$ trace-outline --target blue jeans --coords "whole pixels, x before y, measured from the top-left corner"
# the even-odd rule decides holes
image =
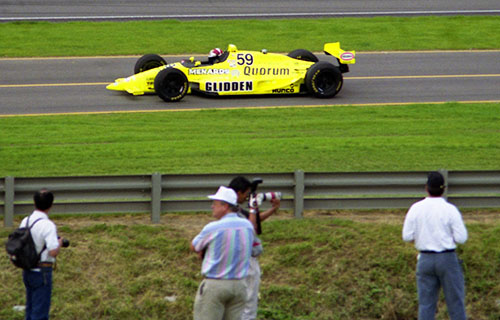
[[[23,279],[26,289],[26,307],[25,320],[48,320],[51,300],[52,282],[52,268],[41,268],[41,272],[26,270],[23,271]]]
[[[421,253],[417,265],[417,283],[419,303],[419,314],[418,319],[425,320],[431,320],[435,319],[440,287],[442,287],[444,292],[448,313],[451,320],[466,320],[465,305],[465,290],[464,279],[459,261],[455,252],[433,254]]]

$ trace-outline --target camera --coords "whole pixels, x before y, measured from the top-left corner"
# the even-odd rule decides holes
[[[68,239],[64,238],[62,238],[62,247],[67,248],[65,247],[69,247],[70,243],[70,241]],[[58,239],[61,239],[61,237],[58,237]]]
[[[257,188],[260,183],[263,183],[263,179],[259,178],[254,178],[251,183],[250,192],[252,194],[254,194],[256,192]]]
[[[256,222],[256,232],[258,236],[262,233],[261,224],[260,212],[259,207],[264,201],[270,201],[274,199],[278,199],[281,200],[282,192],[273,192],[257,193],[257,188],[259,184],[263,182],[263,179],[259,178],[255,178],[251,183],[250,193],[249,202],[248,200],[249,213],[255,215]]]
[[[282,196],[281,192],[268,192],[264,193],[257,193],[255,197],[258,206],[262,204],[262,202],[266,201],[270,201],[274,199],[275,199],[281,200],[281,196]]]
[[[270,201],[274,199],[277,199],[281,200],[282,194],[281,192],[276,192],[256,193],[256,192],[258,185],[263,182],[263,179],[259,178],[255,178],[251,183],[251,190],[249,202],[249,206],[250,208],[254,208],[259,206],[265,201]]]

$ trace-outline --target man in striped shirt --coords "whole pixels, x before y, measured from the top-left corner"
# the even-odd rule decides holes
[[[246,290],[244,279],[248,275],[249,264],[254,238],[254,230],[252,225],[248,220],[238,217],[235,211],[237,204],[237,196],[234,190],[221,186],[215,194],[208,197],[213,200],[212,207],[212,214],[217,220],[206,225],[203,229],[193,240],[191,244],[191,249],[199,254],[203,260],[201,273],[205,278],[201,283],[198,289],[194,305],[194,320],[240,320],[246,300]]]

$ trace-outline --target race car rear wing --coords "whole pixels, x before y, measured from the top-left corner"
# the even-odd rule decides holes
[[[339,63],[340,72],[344,73],[349,72],[349,68],[348,64],[355,64],[355,51],[345,51],[340,48],[340,42],[336,42],[334,43],[326,43],[324,46],[324,50],[325,54],[330,55],[336,57]]]

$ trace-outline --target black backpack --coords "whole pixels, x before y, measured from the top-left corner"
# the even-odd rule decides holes
[[[30,230],[41,218],[37,219],[30,227],[29,222],[29,216],[25,227],[21,227],[15,230],[8,236],[8,240],[6,243],[6,250],[10,257],[10,259],[15,266],[24,269],[32,269],[37,267],[40,260],[41,253],[46,248],[44,247],[38,255]]]

